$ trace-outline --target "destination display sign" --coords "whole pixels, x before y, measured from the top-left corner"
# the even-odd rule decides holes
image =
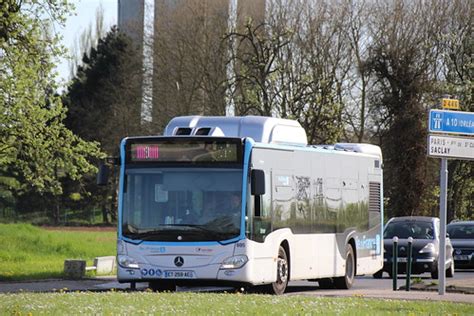
[[[474,112],[461,112],[442,110],[430,110],[429,119],[429,132],[436,133],[459,134],[474,135]]]
[[[432,157],[451,158],[474,159],[474,138],[468,138],[456,136],[432,135],[428,135],[428,155]]]
[[[242,160],[242,145],[240,139],[223,139],[215,138],[203,139],[197,138],[193,139],[175,138],[145,138],[143,139],[133,139],[128,142],[126,146],[126,155],[127,163],[222,163],[240,163]]]

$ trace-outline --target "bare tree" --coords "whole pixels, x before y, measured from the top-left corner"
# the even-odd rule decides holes
[[[96,47],[98,42],[100,38],[104,37],[107,31],[104,22],[104,10],[101,4],[96,10],[95,17],[95,24],[89,24],[86,29],[77,36],[73,46],[70,48],[69,59],[69,66],[70,78],[73,78],[76,74],[78,68],[81,64],[82,59],[89,56],[91,46],[92,47]]]
[[[333,142],[341,137],[343,100],[342,83],[349,70],[349,48],[344,30],[344,23],[347,12],[328,2],[309,2],[298,0],[285,1],[276,0],[267,2],[267,17],[265,23],[254,25],[251,20],[245,27],[230,33],[229,37],[237,43],[235,54],[231,56],[236,66],[235,77],[232,83],[235,92],[236,114],[253,114],[297,118],[307,131],[309,142]]]
[[[190,0],[173,6],[169,6],[159,0],[155,4],[155,32],[153,48],[154,54],[153,89],[153,121],[159,132],[171,118],[177,115],[202,114],[225,115],[226,63],[227,44],[222,40],[227,29],[228,7],[228,1],[206,1]]]
[[[303,19],[300,23],[299,38],[297,42],[298,50],[303,57],[303,68],[300,72],[303,76],[305,97],[289,107],[293,117],[297,117],[307,132],[309,143],[332,143],[337,141],[341,138],[343,128],[342,115],[345,105],[342,88],[350,67],[350,49],[345,29],[347,25],[347,9],[339,3],[330,1],[303,2]]]
[[[272,116],[275,112],[276,105],[275,94],[271,90],[277,88],[274,84],[272,76],[281,70],[280,65],[276,63],[276,59],[279,52],[283,47],[289,43],[288,34],[280,34],[266,35],[265,29],[268,25],[264,23],[255,26],[250,22],[245,25],[243,32],[232,31],[228,36],[233,37],[237,44],[237,54],[233,56],[234,62],[238,66],[233,79],[235,86],[236,98],[236,107],[235,112],[239,115],[252,114],[268,116]]]
[[[350,61],[352,66],[343,89],[347,100],[344,115],[344,121],[348,126],[345,132],[345,138],[349,140],[353,140],[360,143],[369,141],[372,132],[371,127],[375,127],[370,115],[370,107],[368,95],[372,88],[371,83],[372,83],[370,69],[367,65],[367,60],[370,54],[369,46],[370,44],[370,38],[368,32],[368,20],[370,13],[369,6],[367,1],[356,1],[350,0],[345,3],[348,14],[347,25],[345,29],[347,33],[348,42],[351,49],[351,56]]]

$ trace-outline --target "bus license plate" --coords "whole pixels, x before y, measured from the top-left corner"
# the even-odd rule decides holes
[[[183,279],[190,279],[195,277],[194,275],[194,271],[164,271],[164,278]]]
[[[402,262],[403,263],[407,262],[407,258],[403,257],[399,257],[398,260],[398,262]]]

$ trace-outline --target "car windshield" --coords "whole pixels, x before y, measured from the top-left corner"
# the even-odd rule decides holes
[[[402,221],[404,222],[390,222],[385,228],[384,234],[384,238],[390,238],[397,237],[403,239],[411,237],[415,239],[434,239],[434,233],[433,224],[430,222]]]
[[[126,237],[133,239],[163,241],[218,241],[233,238],[240,234],[241,218],[242,169],[217,168],[130,168],[126,170],[122,217],[122,234]]]
[[[448,225],[447,227],[447,231],[451,239],[473,239],[474,241],[474,224],[457,224],[453,225]]]

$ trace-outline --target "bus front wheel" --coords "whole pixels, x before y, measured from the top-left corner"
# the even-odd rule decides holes
[[[153,281],[149,282],[149,288],[153,291],[158,292],[162,292],[167,291],[172,292],[176,291],[176,286],[173,281],[167,280],[156,280],[158,281]]]
[[[334,284],[337,289],[347,289],[351,288],[354,280],[355,274],[355,259],[354,252],[353,248],[351,244],[347,244],[346,247],[345,273],[344,277],[340,277],[334,278]]]
[[[276,281],[269,285],[268,290],[273,294],[280,295],[284,293],[286,289],[289,279],[289,268],[288,259],[286,251],[284,247],[280,246],[278,254],[277,271],[277,277]]]

